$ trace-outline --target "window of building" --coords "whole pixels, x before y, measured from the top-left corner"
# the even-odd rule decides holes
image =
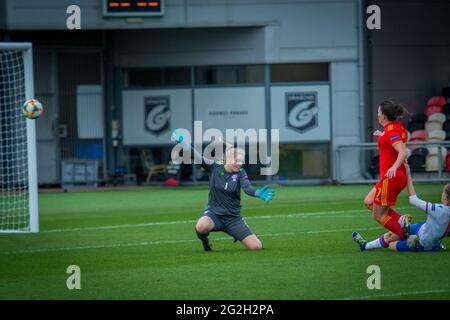
[[[145,87],[160,86],[188,86],[191,84],[190,67],[175,67],[173,68],[163,68],[141,69],[128,69],[125,74],[124,81],[126,87],[131,86],[141,86]]]
[[[219,85],[242,84],[264,83],[264,65],[243,65],[241,66],[215,66],[197,67],[195,70],[195,83],[198,85]]]
[[[275,83],[280,82],[300,82],[323,81],[329,81],[329,63],[307,63],[305,64],[274,64],[270,66],[271,70],[271,82]]]
[[[280,145],[280,152],[279,171],[277,175],[280,180],[307,179],[328,178],[330,175],[330,151],[329,144],[323,143],[325,144],[286,144]]]

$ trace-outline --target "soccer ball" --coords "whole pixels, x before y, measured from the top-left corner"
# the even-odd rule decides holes
[[[23,105],[23,114],[29,119],[36,119],[40,117],[44,110],[42,105],[38,100],[34,99],[28,99]]]

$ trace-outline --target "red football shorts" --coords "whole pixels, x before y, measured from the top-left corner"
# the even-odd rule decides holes
[[[375,185],[376,191],[374,202],[375,203],[382,206],[395,206],[397,198],[401,191],[406,187],[407,183],[407,178],[405,174],[401,171],[397,171],[395,176],[391,179],[386,178],[380,179],[378,183]]]

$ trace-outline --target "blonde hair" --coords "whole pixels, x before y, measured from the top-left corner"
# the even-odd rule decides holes
[[[226,164],[226,159],[231,156],[235,156],[237,154],[241,154],[239,155],[245,156],[245,151],[243,149],[234,147],[231,147],[226,149],[225,154],[224,164]]]
[[[243,149],[234,147],[231,147],[226,149],[226,157],[230,156],[232,154],[236,154],[238,153],[242,155],[245,155],[245,151]]]

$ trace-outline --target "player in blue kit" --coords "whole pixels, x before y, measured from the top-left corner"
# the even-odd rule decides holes
[[[257,189],[252,186],[245,171],[242,167],[244,160],[244,155],[243,150],[236,148],[227,148],[225,155],[225,160],[224,164],[214,163],[211,159],[206,159],[186,142],[181,134],[178,134],[174,131],[172,135],[172,139],[183,145],[183,149],[192,149],[194,157],[209,174],[209,193],[208,206],[203,212],[195,227],[198,238],[201,240],[205,251],[212,251],[208,236],[210,232],[219,231],[223,231],[242,243],[250,250],[258,250],[263,248],[262,243],[245,222],[241,215],[241,188],[249,196],[256,197],[268,202],[272,200],[275,194],[274,190],[268,189],[268,186]]]
[[[450,183],[444,186],[441,198],[441,204],[432,203],[421,200],[416,194],[410,172],[409,168],[407,165],[407,185],[410,203],[424,211],[428,214],[426,222],[411,225],[411,234],[407,240],[400,240],[399,236],[391,232],[385,234],[379,238],[370,242],[366,242],[358,232],[353,232],[352,236],[354,240],[360,247],[362,251],[388,247],[392,250],[401,252],[422,251],[437,251],[444,247],[440,240],[445,237],[450,235]]]

